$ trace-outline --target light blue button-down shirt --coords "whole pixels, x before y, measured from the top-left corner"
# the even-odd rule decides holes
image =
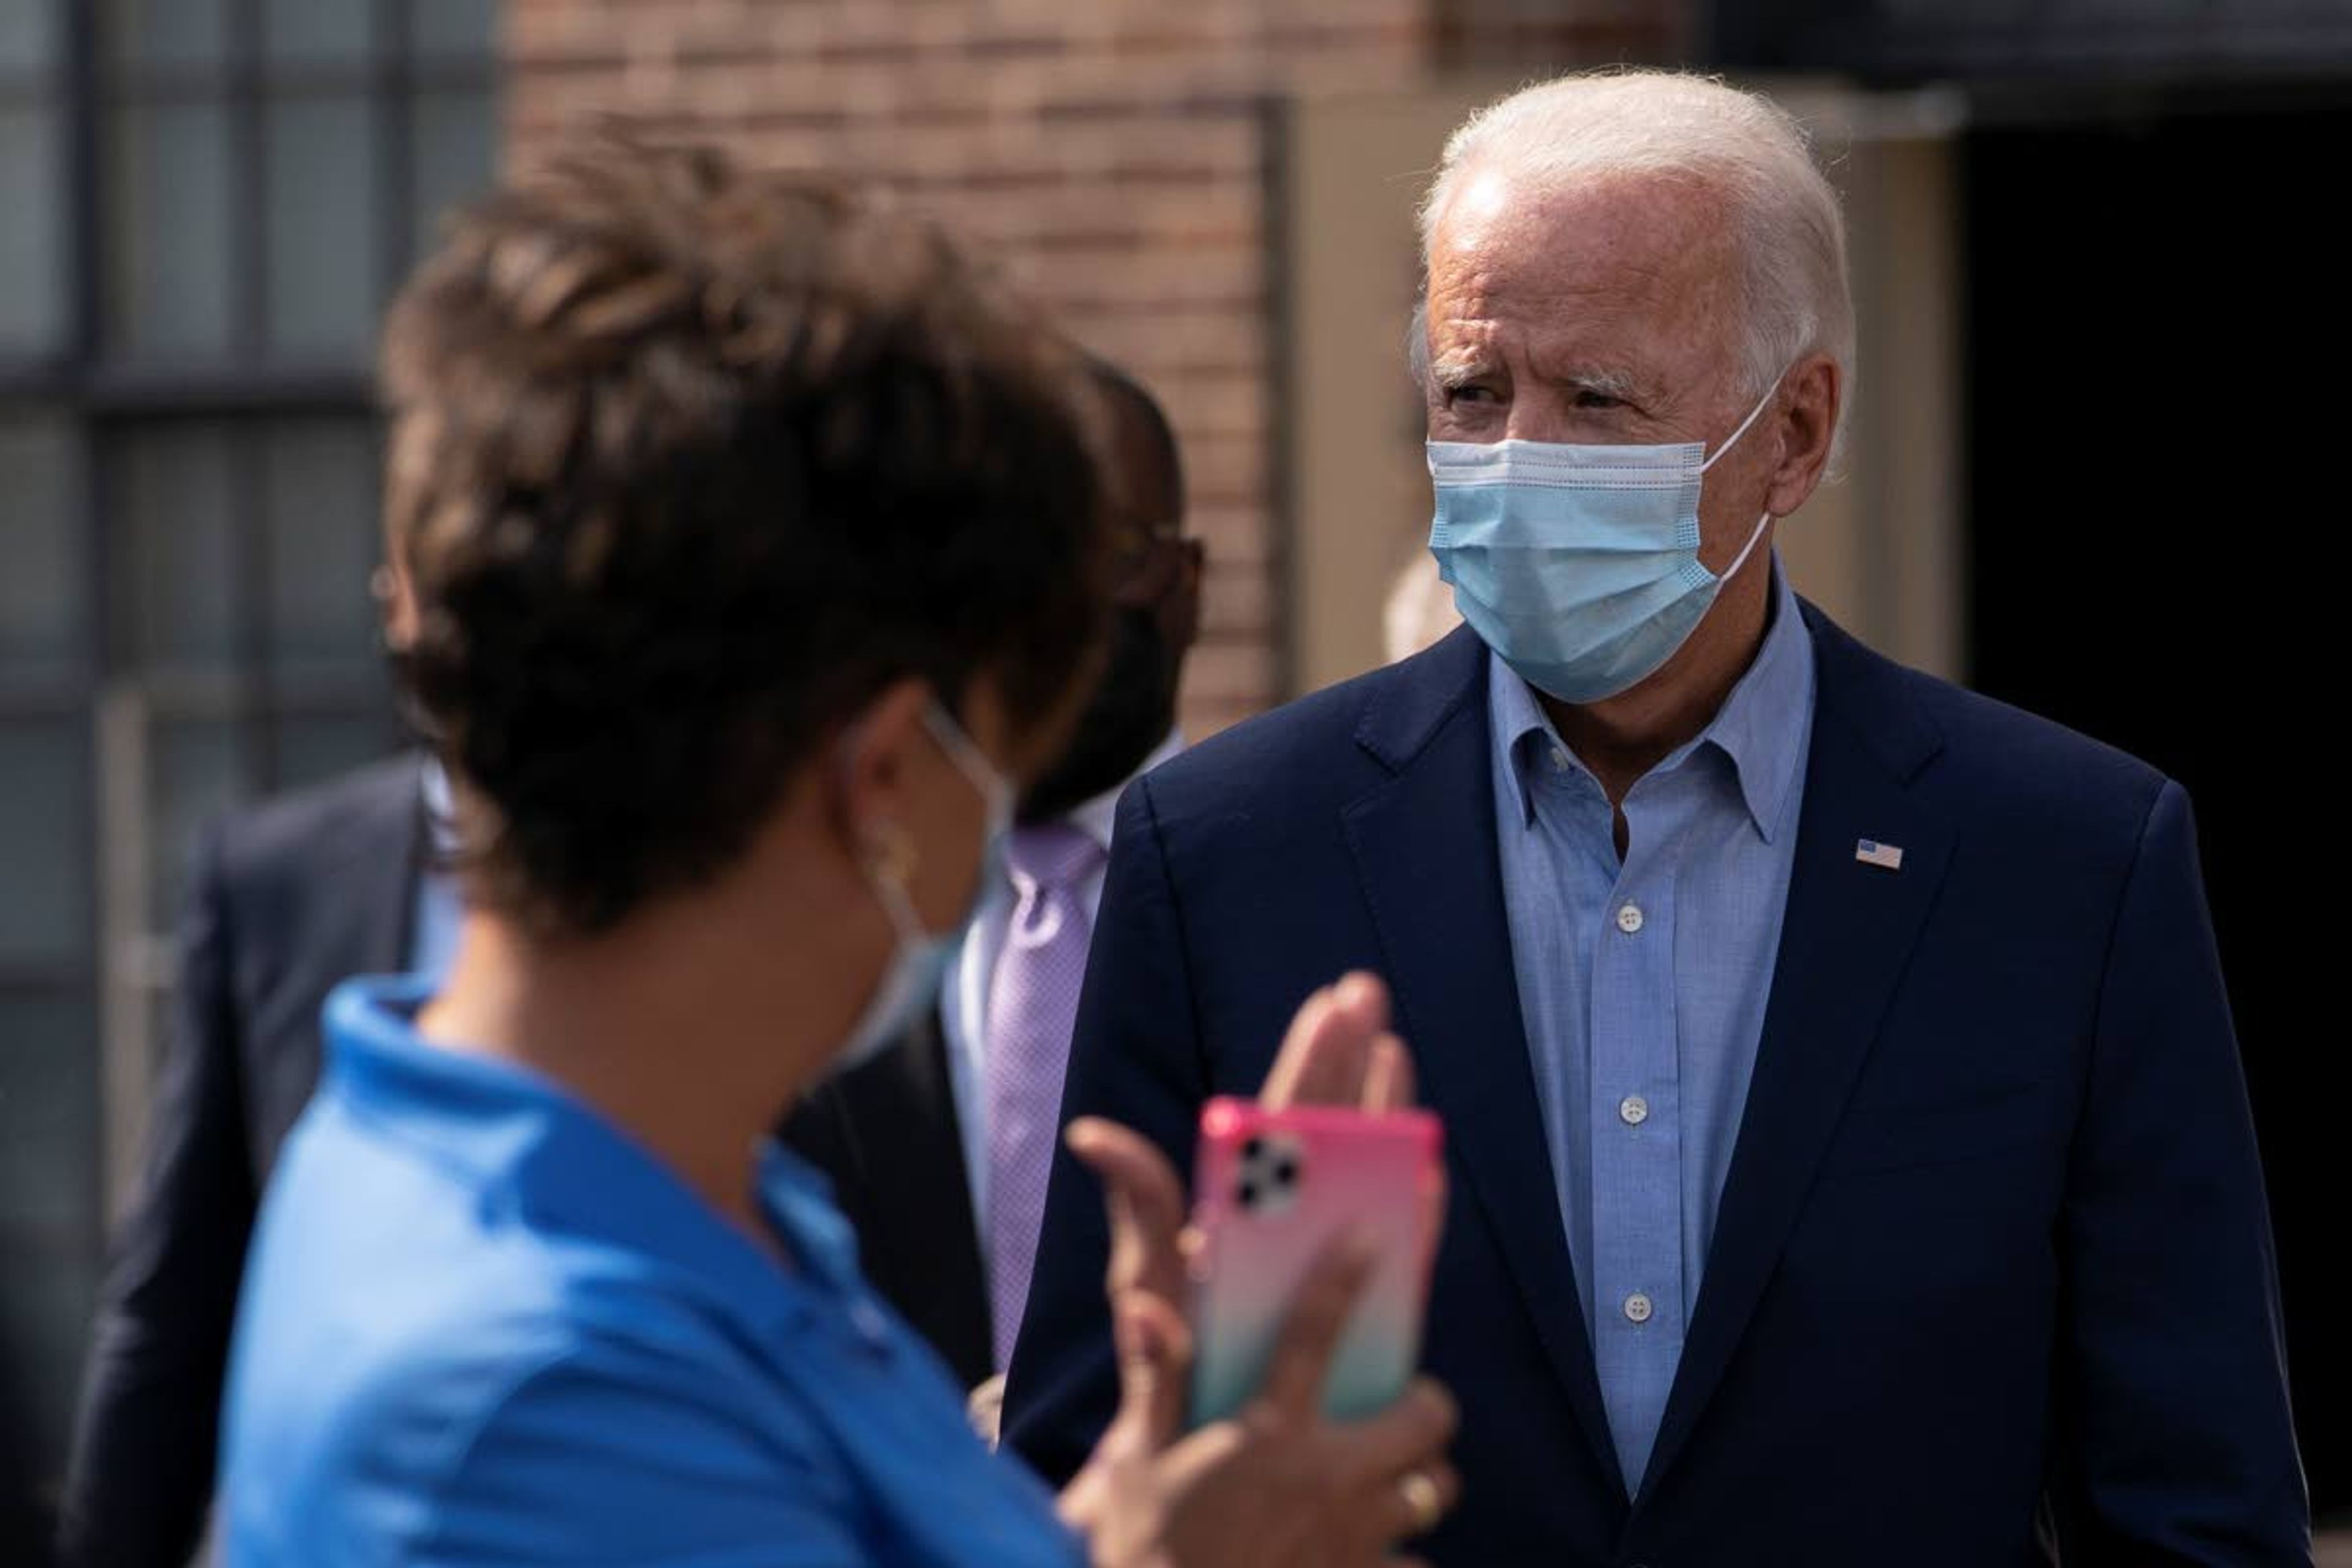
[[[1634,784],[1623,802],[1628,847],[1622,863],[1614,847],[1612,810],[1598,782],[1559,738],[1528,687],[1497,656],[1490,670],[1489,702],[1501,878],[1538,1097],[1612,1433],[1628,1487],[1638,1490],[1675,1377],[1746,1101],[1771,983],[1793,857],[1814,699],[1813,652],[1795,599],[1776,564],[1771,621],[1755,660],[1707,728]]]
[[[772,1147],[759,1177],[763,1213],[790,1268],[720,1217],[628,1138],[551,1081],[511,1066],[419,1041],[410,1021],[430,987],[415,979],[349,983],[328,1004],[329,1068],[271,1180],[241,1300],[226,1413],[222,1485],[226,1561],[238,1568],[334,1568],[334,1564],[602,1563],[761,1568],[870,1563],[1077,1568],[1085,1555],[1045,1489],[1011,1458],[989,1452],[967,1427],[961,1394],[939,1360],[859,1279],[851,1236],[816,1174]]]

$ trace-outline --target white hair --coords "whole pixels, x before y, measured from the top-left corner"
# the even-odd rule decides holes
[[[1573,75],[1527,87],[1480,110],[1453,132],[1417,216],[1425,277],[1431,237],[1462,180],[1474,172],[1504,171],[1544,191],[1625,175],[1666,175],[1701,183],[1727,197],[1742,264],[1742,311],[1746,331],[1739,356],[1746,397],[1760,397],[1796,360],[1816,352],[1832,357],[1851,386],[1854,337],[1843,219],[1836,194],[1815,163],[1804,128],[1776,102],[1707,77],[1652,70],[1614,70]],[[1423,305],[1416,310],[1410,349],[1417,379],[1427,373]]]

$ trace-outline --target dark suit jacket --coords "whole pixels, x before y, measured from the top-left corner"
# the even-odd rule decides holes
[[[184,935],[184,976],[149,1131],[146,1171],[135,1205],[115,1238],[89,1356],[60,1531],[64,1561],[109,1568],[178,1568],[194,1553],[211,1496],[225,1364],[245,1255],[257,1198],[284,1137],[309,1098],[320,1070],[321,1004],[333,985],[353,974],[399,970],[410,941],[414,902],[426,840],[416,758],[385,763],[217,824],[199,847]]]
[[[32,1568],[47,1562],[50,1542],[37,1498],[36,1451],[26,1416],[17,1351],[5,1334],[0,1334],[0,1562]]]
[[[1444,1563],[1781,1564],[1975,1568],[2046,1562],[2049,1532],[2076,1565],[2305,1562],[2305,1500],[2286,1406],[2273,1256],[2252,1131],[2183,792],[2130,757],[1879,658],[1810,609],[1819,698],[1778,970],[1715,1240],[1649,1474],[1632,1500],[1614,1460],[1535,1097],[1496,860],[1484,648],[1470,634],[1203,743],[1126,794],[1080,1012],[1065,1110],[1124,1121],[1189,1166],[1201,1100],[1257,1089],[1297,1004],[1346,969],[1366,966],[1389,978],[1426,1100],[1446,1121],[1453,1194],[1427,1326],[1425,1365],[1460,1398],[1463,1503],[1428,1545]],[[1116,1391],[1101,1286],[1107,1238],[1095,1185],[1066,1154],[1055,1172],[1037,1277],[1007,1396],[1007,1435],[1052,1478],[1071,1474],[1107,1420]],[[1899,871],[1857,862],[1859,838],[1903,847]]]
[[[941,1355],[967,1390],[992,1373],[992,1343],[987,1280],[976,1230],[943,1030],[935,1009],[926,1021],[865,1065],[821,1083],[782,1128],[782,1141],[829,1177],[839,1205],[856,1228],[866,1277]]]

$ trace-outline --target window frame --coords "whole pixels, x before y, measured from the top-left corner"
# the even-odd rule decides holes
[[[365,52],[333,62],[272,59],[266,49],[267,0],[225,0],[225,52],[213,63],[130,65],[110,54],[107,29],[121,12],[100,0],[41,0],[48,11],[51,58],[0,68],[0,108],[34,105],[48,114],[55,288],[49,327],[33,346],[0,342],[0,421],[51,424],[63,441],[69,482],[61,501],[70,583],[82,600],[70,642],[32,668],[0,659],[0,726],[59,725],[70,733],[87,795],[73,825],[31,825],[73,834],[87,918],[54,954],[0,956],[0,1001],[56,1005],[88,1022],[91,1081],[85,1167],[46,1173],[58,1184],[85,1184],[64,1208],[98,1216],[89,1235],[13,1216],[0,1232],[0,1251],[19,1263],[97,1276],[108,1231],[132,1196],[163,1043],[154,1016],[178,978],[173,939],[183,910],[152,906],[154,853],[184,858],[189,846],[153,842],[159,775],[150,763],[163,724],[226,723],[233,750],[232,800],[250,800],[286,784],[292,725],[381,722],[387,752],[399,735],[381,669],[358,664],[289,674],[277,656],[276,607],[297,579],[278,580],[271,559],[271,445],[303,418],[370,423],[375,405],[367,355],[277,353],[268,342],[271,105],[294,100],[360,103],[367,118],[373,309],[411,267],[420,237],[419,105],[479,93],[488,106],[495,141],[505,70],[495,34],[469,56],[425,49],[412,0],[372,0]],[[115,145],[128,104],[218,102],[226,122],[227,338],[217,353],[173,359],[128,348],[108,320],[118,255]],[[142,662],[133,616],[134,529],[113,455],[140,435],[187,421],[220,421],[228,458],[229,640],[218,667],[196,677]]]

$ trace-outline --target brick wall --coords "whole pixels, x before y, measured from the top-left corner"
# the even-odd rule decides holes
[[[1208,541],[1210,572],[1202,643],[1187,675],[1186,725],[1196,737],[1280,700],[1278,531],[1272,513],[1270,241],[1265,221],[1269,104],[1287,95],[1375,92],[1416,85],[1453,65],[1547,68],[1670,52],[1681,0],[506,0],[510,154],[526,164],[581,116],[616,110],[728,145],[764,162],[877,174],[918,195],[960,233],[994,251],[1078,338],[1138,374],[1167,405],[1188,459],[1193,530]]]

